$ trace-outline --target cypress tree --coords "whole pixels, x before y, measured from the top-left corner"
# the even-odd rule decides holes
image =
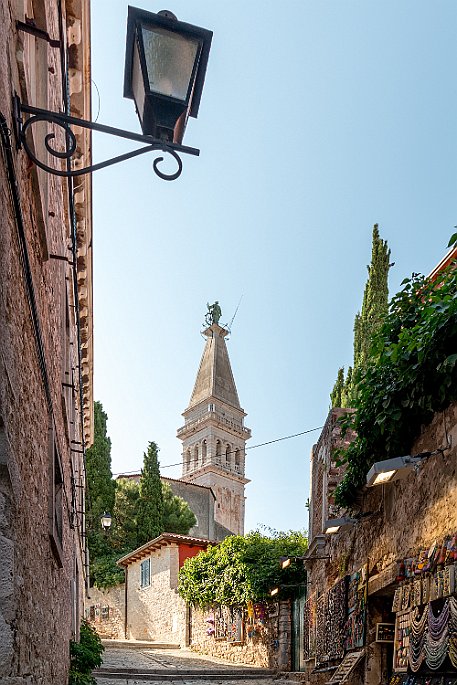
[[[138,545],[141,545],[158,536],[164,531],[163,523],[164,525],[163,515],[164,509],[162,485],[160,478],[160,470],[158,458],[158,448],[155,442],[149,442],[148,449],[144,456],[143,468],[141,473],[140,484],[140,497],[138,503],[137,519]]]
[[[365,369],[374,335],[382,323],[388,311],[388,277],[390,266],[390,257],[391,253],[386,241],[380,238],[378,223],[373,226],[371,264],[367,266],[368,276],[364,291],[361,311],[356,314],[354,322],[354,354],[353,367],[349,367],[345,381],[341,377],[342,369],[339,370],[337,380],[330,396],[332,401],[332,407],[352,407],[358,375]]]
[[[115,492],[115,483],[112,478],[111,463],[111,441],[107,434],[107,415],[104,411],[101,402],[94,402],[94,443],[86,452],[86,479],[88,494],[86,505],[87,527],[94,530],[100,528],[100,518],[104,512],[113,512]]]
[[[338,371],[337,378],[334,385],[332,392],[330,393],[331,405],[332,408],[338,407],[342,407],[342,395],[344,387],[344,367],[341,367]]]
[[[368,278],[365,287],[361,312],[356,315],[354,326],[354,369],[364,369],[368,358],[372,340],[388,311],[388,275],[390,267],[390,257],[391,253],[387,246],[387,241],[380,239],[378,224],[374,224],[373,230],[371,263],[368,267]]]

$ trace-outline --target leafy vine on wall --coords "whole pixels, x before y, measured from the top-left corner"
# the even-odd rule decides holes
[[[403,289],[392,299],[385,322],[375,336],[366,369],[358,374],[353,413],[345,415],[341,421],[344,429],[352,428],[358,436],[347,448],[339,450],[335,455],[338,462],[348,464],[345,476],[335,492],[335,500],[338,505],[349,509],[353,508],[357,496],[365,482],[367,472],[374,462],[407,454],[420,432],[421,426],[430,422],[435,412],[441,411],[457,398],[457,270],[454,262],[433,281],[417,273],[402,282]]]

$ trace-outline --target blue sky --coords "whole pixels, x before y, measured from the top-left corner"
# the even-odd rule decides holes
[[[162,467],[181,461],[180,444],[175,435],[190,397],[204,344],[200,332],[208,302],[220,301],[223,322],[230,322],[241,299],[228,347],[239,394],[254,445],[323,425],[329,408],[329,395],[339,366],[352,363],[352,322],[360,306],[370,258],[372,225],[377,222],[392,251],[391,295],[412,271],[427,273],[442,257],[457,220],[455,208],[457,169],[457,83],[455,78],[457,11],[456,1],[298,0],[294,2],[223,0],[175,0],[167,7],[151,1],[141,6],[153,12],[170,8],[181,20],[213,30],[214,36],[198,120],[189,120],[184,143],[202,149],[200,158],[184,157],[182,177],[171,183],[156,178],[147,155],[94,174],[95,395],[108,413],[114,473],[139,469],[149,439],[158,442]],[[246,529],[262,524],[278,529],[306,528],[310,449],[319,432],[247,451]],[[93,94],[93,115],[99,122],[135,131],[140,131],[132,101],[122,98],[127,3],[121,0],[95,0],[92,5]],[[98,134],[94,138],[94,157],[97,162],[131,148],[131,144]],[[162,468],[163,475],[179,477],[180,467]]]

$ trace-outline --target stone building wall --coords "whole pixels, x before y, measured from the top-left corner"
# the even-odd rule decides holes
[[[188,535],[215,541],[214,516],[215,497],[211,489],[200,485],[170,478],[162,477],[162,481],[168,484],[171,488],[174,495],[181,497],[186,501],[197,519],[197,525],[190,529]]]
[[[84,476],[80,445],[91,440],[92,373],[91,362],[84,367],[83,407],[79,401],[79,366],[75,309],[81,304],[74,286],[71,262],[68,182],[35,168],[22,150],[16,150],[13,134],[12,97],[15,91],[28,104],[61,111],[63,98],[60,51],[39,38],[17,30],[16,21],[31,19],[53,37],[59,37],[58,4],[49,0],[0,0],[0,124],[2,128],[0,163],[0,681],[6,685],[36,684],[57,685],[67,682],[69,662],[69,639],[77,636],[83,607],[85,570],[83,544]],[[62,2],[64,41],[69,23],[88,21],[88,1]],[[79,40],[72,54],[88,72],[89,46]],[[90,311],[91,283],[78,269],[78,278],[85,287],[86,309]],[[86,226],[80,227],[80,240],[86,251],[85,265],[90,262]],[[91,354],[91,331],[81,326],[86,343],[86,362]],[[43,136],[36,130],[32,136],[36,152],[43,152]],[[86,207],[90,211],[90,195],[86,195]],[[64,141],[61,132],[55,142]],[[51,255],[63,256],[61,261]]]
[[[212,488],[216,498],[214,514],[215,521],[223,526],[234,534],[244,535],[245,497],[244,492],[245,482],[243,478],[229,475],[226,476],[214,468],[208,467],[207,471],[203,470],[192,479],[200,485]]]
[[[151,572],[150,583],[148,587],[141,588],[141,563],[146,561],[146,557],[129,565],[127,571],[127,639],[148,640],[184,645],[186,641],[186,603],[177,593],[179,561],[179,550],[177,545],[170,545],[157,550],[149,557],[151,561]]]
[[[355,681],[373,685],[386,682],[387,674],[391,667],[390,658],[386,659],[386,650],[374,641],[376,623],[387,619],[393,621],[393,615],[389,614],[394,591],[398,560],[416,556],[423,549],[428,549],[432,544],[457,531],[457,404],[435,416],[429,425],[424,427],[420,436],[411,448],[410,455],[451,445],[445,453],[430,457],[416,472],[412,470],[404,480],[365,490],[360,501],[361,511],[373,513],[352,526],[326,538],[325,555],[331,556],[330,560],[309,562],[309,594],[323,594],[343,575],[350,574],[367,565],[368,580],[367,655]],[[308,663],[308,677],[313,684],[320,685],[320,674],[314,673],[315,661],[313,657]]]
[[[94,587],[90,588],[89,595],[86,601],[86,607],[85,614],[86,618],[95,629],[101,638],[112,639],[124,639],[125,635],[125,626],[124,621],[125,613],[125,585],[124,583],[104,591],[100,590]]]
[[[239,639],[220,637],[214,623],[217,618],[217,610],[210,609],[206,611],[195,609],[189,609],[191,622],[190,635],[190,648],[196,652],[224,659],[237,664],[242,664],[285,671],[290,671],[291,627],[291,610],[290,603],[286,601],[266,607],[264,620],[253,622],[253,630],[249,626],[249,619],[247,615],[247,609],[243,608],[243,623],[241,634],[236,635]]]

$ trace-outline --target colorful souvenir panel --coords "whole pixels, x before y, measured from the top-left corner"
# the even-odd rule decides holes
[[[411,629],[411,615],[409,610],[397,613],[395,628],[394,655],[393,666],[394,672],[405,672],[408,670],[409,656],[409,649]]]

